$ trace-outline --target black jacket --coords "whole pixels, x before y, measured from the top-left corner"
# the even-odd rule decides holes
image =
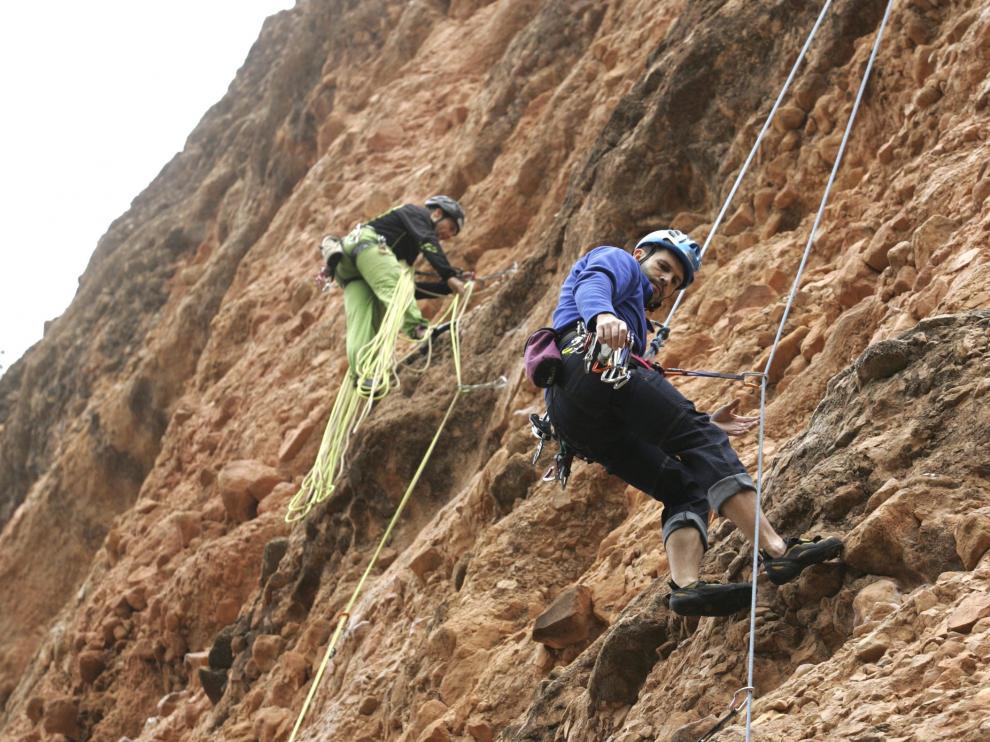
[[[394,208],[366,223],[383,237],[398,259],[412,266],[421,252],[442,280],[438,282],[417,282],[417,298],[424,298],[437,294],[450,294],[451,290],[446,283],[447,279],[461,275],[460,271],[452,267],[441,247],[428,209],[419,205],[408,204]]]

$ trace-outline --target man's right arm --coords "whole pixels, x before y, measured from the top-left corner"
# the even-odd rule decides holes
[[[625,322],[616,316],[614,306],[636,287],[638,267],[628,254],[618,248],[611,248],[591,257],[574,290],[574,299],[581,317],[589,327],[594,327],[601,341],[615,348],[625,346],[628,334],[628,329]]]

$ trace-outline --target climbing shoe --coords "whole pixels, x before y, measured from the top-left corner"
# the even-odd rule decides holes
[[[750,606],[752,587],[750,583],[733,583],[727,584],[709,583],[699,580],[684,587],[679,587],[671,581],[670,607],[675,613],[685,616],[727,616]]]
[[[796,578],[806,567],[823,562],[836,557],[840,554],[843,548],[843,543],[840,539],[833,537],[825,539],[816,536],[813,540],[805,540],[793,538],[787,540],[785,553],[779,557],[772,557],[765,551],[761,550],[761,555],[764,568],[771,582],[777,585],[782,585]]]

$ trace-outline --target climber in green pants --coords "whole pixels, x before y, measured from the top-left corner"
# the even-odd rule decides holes
[[[347,329],[346,344],[349,367],[353,370],[358,368],[361,352],[373,339],[394,296],[397,284],[403,271],[411,271],[414,262],[421,252],[441,278],[435,282],[416,282],[416,298],[463,292],[462,272],[451,267],[440,245],[441,240],[457,236],[464,223],[464,211],[456,201],[446,196],[438,195],[427,200],[424,206],[409,204],[395,208],[356,228],[342,242],[335,259],[328,259],[327,272],[343,287]],[[426,332],[427,324],[415,302],[411,301],[405,310],[401,330],[410,337],[419,338]]]

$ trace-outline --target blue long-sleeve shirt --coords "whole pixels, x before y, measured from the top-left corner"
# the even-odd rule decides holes
[[[592,250],[576,262],[562,285],[557,306],[553,314],[552,325],[555,331],[563,330],[573,325],[580,319],[590,326],[593,319],[602,312],[612,313],[624,321],[635,337],[633,353],[643,354],[649,325],[645,311],[645,305],[654,292],[652,286],[631,254],[618,247],[602,246]]]

